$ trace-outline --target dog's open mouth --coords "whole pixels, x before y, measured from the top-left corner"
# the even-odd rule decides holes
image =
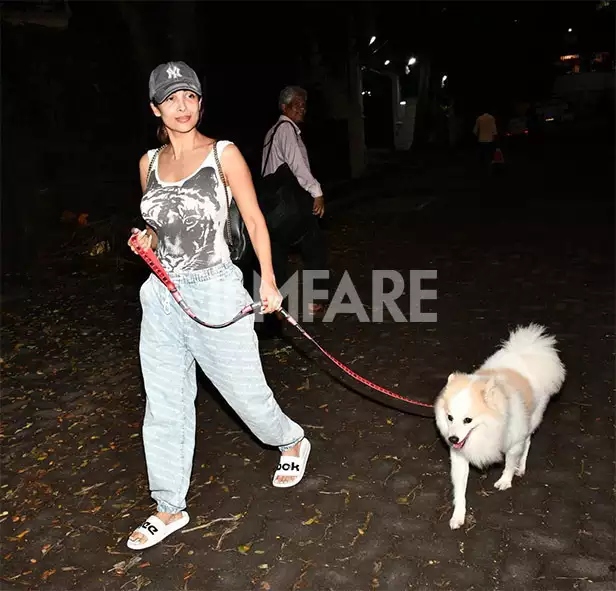
[[[460,449],[464,446],[470,435],[473,429],[471,429],[467,434],[464,439],[452,445],[456,449]]]

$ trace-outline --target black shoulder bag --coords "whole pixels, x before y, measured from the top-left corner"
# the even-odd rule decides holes
[[[281,121],[275,127],[268,143],[269,149],[262,170],[262,177],[258,184],[258,200],[266,221],[269,232],[273,240],[283,244],[295,244],[302,239],[308,229],[312,214],[313,200],[309,193],[302,188],[294,174],[286,162],[282,164],[271,174],[263,176],[272,150],[275,135],[279,127],[285,123],[293,125],[290,121]]]
[[[230,202],[228,192],[227,182],[220,163],[217,151],[217,141],[213,148],[214,155],[220,177],[224,187],[227,206],[227,218],[225,228],[225,239],[229,248],[231,260],[235,263],[240,262],[245,256],[248,250],[249,238],[246,227],[238,207],[235,201]]]

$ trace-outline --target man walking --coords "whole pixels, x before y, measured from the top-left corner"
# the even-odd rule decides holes
[[[300,208],[305,213],[297,214],[294,220],[282,218],[276,222],[283,226],[287,224],[287,231],[279,231],[271,228],[272,257],[277,284],[282,287],[287,280],[287,267],[289,250],[293,245],[298,247],[303,260],[305,272],[327,270],[325,240],[317,218],[322,218],[325,211],[324,199],[321,186],[312,174],[305,144],[302,139],[299,125],[304,121],[306,111],[307,93],[303,88],[296,86],[288,86],[283,89],[279,96],[279,106],[281,114],[277,122],[266,134],[262,158],[262,177],[275,174],[285,163],[299,185],[300,199],[305,198],[306,202],[311,201],[312,216],[307,208]],[[308,304],[308,313],[312,316],[321,316],[324,312],[324,306],[313,302]],[[314,284],[315,289],[325,289],[327,280],[316,280]],[[269,208],[264,207],[266,220],[270,226],[267,212]]]
[[[480,159],[483,165],[488,168],[491,163],[495,148],[495,141],[498,133],[495,118],[489,112],[485,112],[477,118],[473,131],[476,136],[478,141]]]

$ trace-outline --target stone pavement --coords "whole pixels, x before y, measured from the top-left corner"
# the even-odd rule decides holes
[[[470,472],[467,522],[462,530],[448,530],[451,502],[448,455],[429,414],[395,403],[391,407],[374,402],[383,398],[346,377],[289,327],[285,340],[262,343],[265,372],[284,410],[304,425],[314,447],[303,483],[292,489],[273,489],[269,483],[278,454],[259,445],[206,384],[198,396],[198,439],[188,506],[192,520],[187,528],[153,549],[134,554],[125,547],[126,536],[151,510],[140,437],[144,401],[137,354],[141,268],[111,275],[82,270],[56,278],[53,271],[5,280],[5,289],[19,281],[24,296],[3,305],[3,442],[0,520],[4,531],[2,589],[103,590],[295,591],[424,590],[614,590],[614,332],[613,153],[594,136],[591,143],[563,139],[529,150],[509,151],[506,175],[489,181],[478,177],[470,162],[454,164],[419,180],[403,170],[384,181],[382,194],[338,213],[328,222],[333,270],[337,277],[348,271],[370,315],[371,269],[437,269],[438,279],[426,281],[423,289],[438,289],[438,300],[423,302],[422,311],[438,313],[437,323],[395,323],[386,313],[384,323],[360,323],[353,315],[338,315],[333,323],[305,324],[321,344],[363,376],[410,397],[432,402],[451,370],[470,370],[490,354],[513,326],[533,321],[545,324],[556,337],[569,374],[561,393],[553,400],[531,446],[527,474],[504,493],[492,488],[501,467]]]

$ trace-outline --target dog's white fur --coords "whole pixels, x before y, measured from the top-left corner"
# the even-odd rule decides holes
[[[502,491],[511,487],[513,475],[522,476],[525,471],[531,436],[541,422],[550,397],[559,391],[565,379],[565,369],[557,354],[555,338],[545,333],[545,328],[536,324],[525,327],[519,327],[510,333],[509,339],[472,374],[453,372],[435,402],[435,414],[438,430],[450,446],[451,475],[454,492],[454,511],[449,523],[451,529],[457,529],[464,523],[466,512],[466,492],[470,463],[480,468],[501,461],[505,456],[505,467],[501,477],[493,486]]]

